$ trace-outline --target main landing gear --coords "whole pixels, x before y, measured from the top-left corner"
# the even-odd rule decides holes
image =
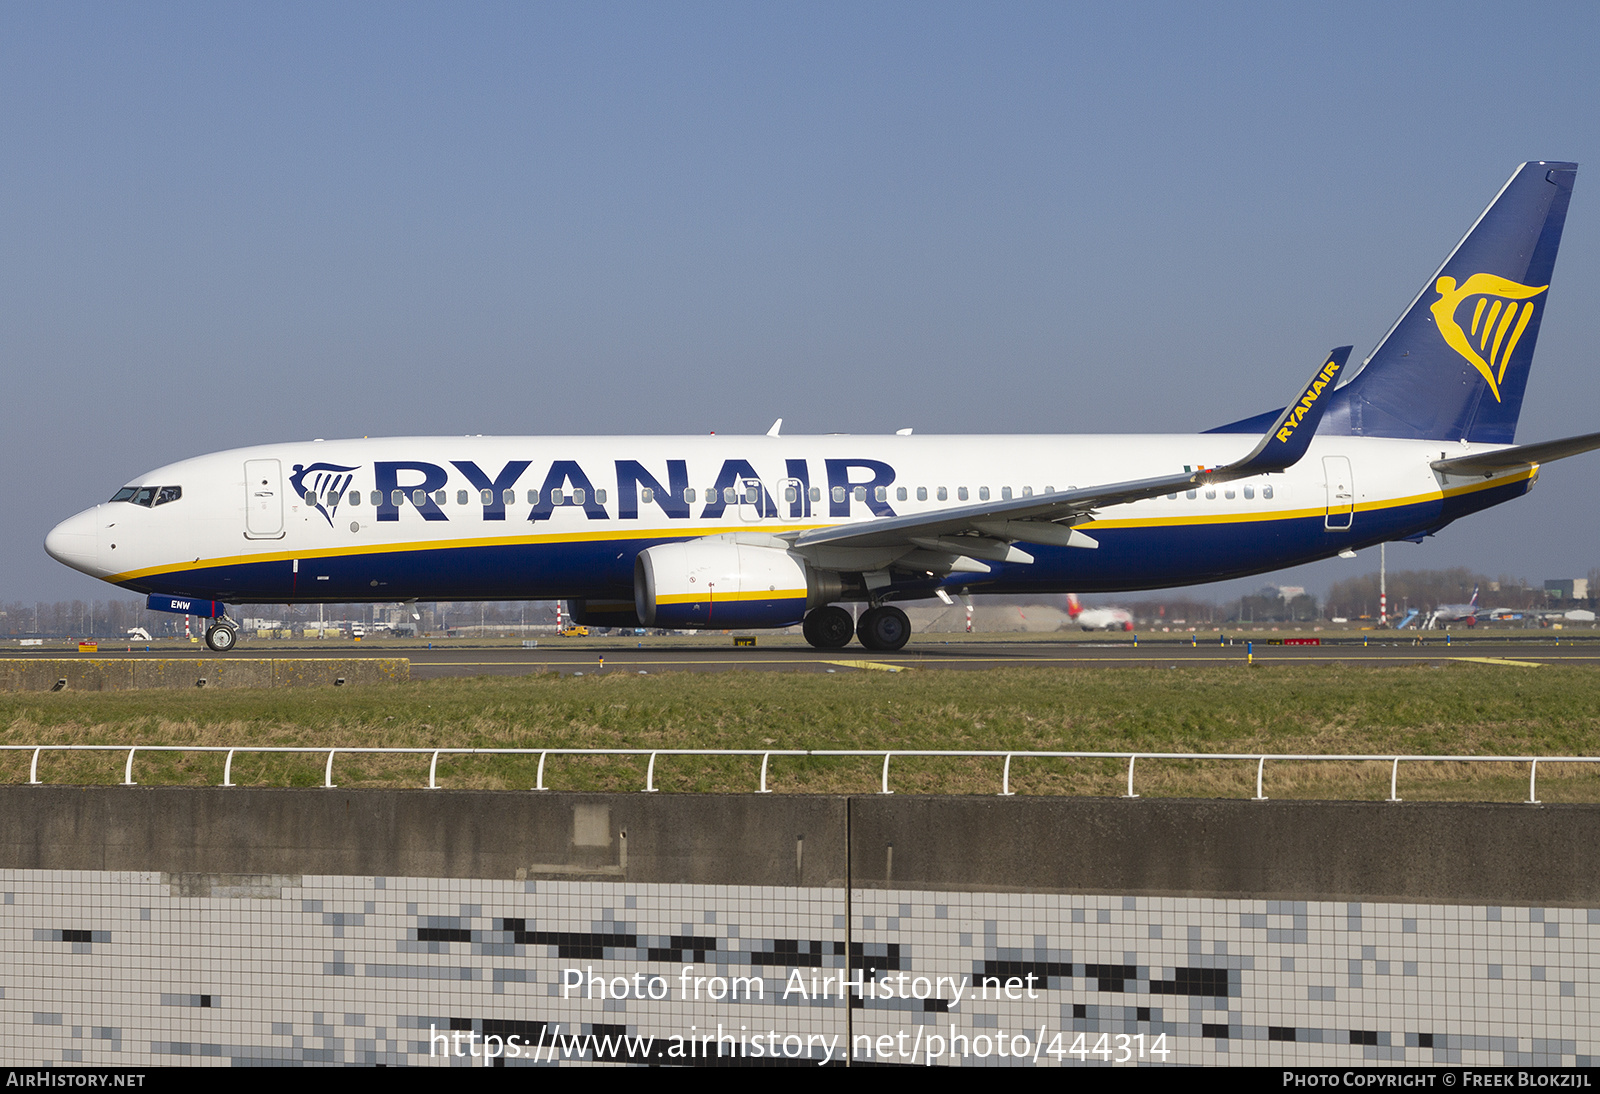
[[[870,609],[862,614],[856,625],[857,636],[863,646],[870,650],[890,652],[904,648],[911,634],[911,625],[905,612],[894,606],[882,606]]]
[[[802,626],[804,637],[815,648],[826,650],[840,649],[847,645],[853,633],[868,650],[892,652],[905,646],[912,631],[908,616],[898,607],[884,606],[867,609],[857,621],[853,621],[848,611],[834,604],[814,610],[805,617]]]
[[[803,637],[815,648],[826,650],[841,649],[849,643],[854,632],[855,624],[849,612],[841,607],[829,605],[815,610],[807,614],[802,623]]]
[[[229,622],[218,622],[207,629],[205,636],[205,641],[208,647],[215,652],[226,653],[233,650],[237,641],[237,633],[235,627]]]

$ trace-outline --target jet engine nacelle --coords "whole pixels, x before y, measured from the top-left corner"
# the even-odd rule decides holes
[[[780,547],[751,545],[727,539],[705,539],[654,546],[638,554],[635,565],[635,605],[638,618],[647,626],[681,629],[776,628],[799,624],[808,608],[838,596],[843,588],[838,576],[812,570],[803,559]]]
[[[631,602],[606,600],[572,599],[567,601],[567,614],[574,623],[588,626],[632,629],[641,625],[635,613],[635,606]]]

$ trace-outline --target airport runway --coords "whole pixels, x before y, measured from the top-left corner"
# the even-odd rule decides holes
[[[873,653],[854,645],[838,651],[818,651],[788,638],[768,638],[751,647],[669,637],[633,639],[541,639],[537,648],[473,643],[469,640],[361,645],[344,642],[243,642],[231,658],[409,657],[413,679],[494,675],[692,672],[737,671],[859,672],[1014,667],[1163,667],[1183,665],[1261,664],[1402,664],[1485,663],[1513,669],[1549,664],[1600,665],[1600,640],[1589,638],[1475,638],[1459,640],[1430,637],[1415,645],[1411,639],[1363,644],[1360,638],[1342,637],[1321,645],[1277,645],[1265,638],[1189,642],[1170,639],[1104,642],[1031,638],[970,640],[957,636],[949,639],[923,638],[892,654]],[[85,657],[217,657],[204,647],[156,643],[150,648],[103,645],[97,654],[81,654],[63,647],[2,651],[0,656]]]

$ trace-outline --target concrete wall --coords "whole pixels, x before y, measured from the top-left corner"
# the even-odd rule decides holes
[[[1368,1063],[1593,1066],[1600,1026],[1600,808],[1571,806],[659,794],[10,786],[0,793],[0,1040],[9,1064],[360,1064],[477,1066],[492,1037],[504,1063],[690,1062],[770,1061],[780,1035],[789,1063],[1080,1064],[1106,1044],[1129,1063],[1357,1066]],[[847,1003],[836,986],[852,974],[865,975],[864,997]]]
[[[346,684],[369,684],[408,681],[411,663],[405,658],[283,659],[205,658],[83,658],[73,659],[16,658],[0,660],[0,691],[113,691],[147,688],[335,686],[341,680]]]
[[[1600,906],[1600,806],[1434,803],[1356,803],[868,796],[593,794],[543,792],[141,787],[84,788],[12,786],[0,788],[0,869],[160,870],[176,874],[345,874],[496,879],[589,878],[636,882],[1006,892],[1104,893],[1331,900],[1377,900]]]

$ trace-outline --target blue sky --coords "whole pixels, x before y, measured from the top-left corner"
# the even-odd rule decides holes
[[[1197,430],[1277,405],[1331,344],[1370,349],[1521,160],[1596,160],[1600,8],[1592,4],[1002,4],[278,4],[0,5],[0,371],[10,395],[0,443],[13,497],[0,531],[0,599],[103,598],[117,591],[58,566],[40,548],[47,528],[149,468],[206,451],[291,438],[397,433],[763,432],[775,416],[799,432],[1148,432]],[[1461,566],[1543,580],[1600,566],[1593,455],[1548,467],[1534,495],[1389,553],[1394,568]],[[1600,429],[1595,347],[1600,331],[1600,195],[1581,169],[1518,435],[1528,441]],[[1290,571],[1281,580],[1314,588],[1376,566],[1368,554]]]

